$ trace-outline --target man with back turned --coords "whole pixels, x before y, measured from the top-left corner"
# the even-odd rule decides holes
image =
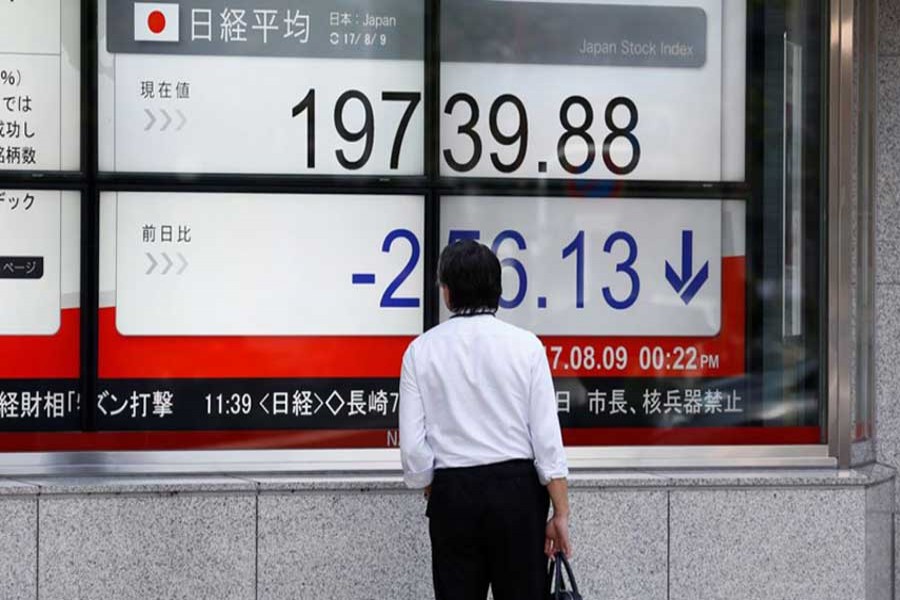
[[[454,316],[416,339],[404,355],[400,388],[400,442],[405,481],[409,487],[426,489],[436,600],[485,600],[489,585],[496,600],[545,600],[547,589],[546,557],[558,551],[571,555],[568,529],[567,464],[563,448],[551,375],[543,345],[533,334],[503,322],[495,316],[501,293],[501,265],[490,249],[472,240],[448,245],[439,259],[439,278],[444,301]],[[550,499],[554,505],[553,517],[547,522]]]

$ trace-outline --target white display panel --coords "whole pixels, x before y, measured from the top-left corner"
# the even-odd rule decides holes
[[[77,170],[80,166],[80,3],[67,0],[15,0],[0,3],[0,170]]]
[[[744,1],[700,0],[646,0],[639,3],[621,0],[563,1],[512,1],[467,0],[444,4],[442,11],[441,124],[441,174],[446,176],[479,177],[732,181],[744,179],[744,163],[746,6]]]
[[[721,325],[721,286],[723,202],[719,200],[595,199],[513,197],[449,197],[442,199],[441,216],[442,244],[454,239],[476,238],[494,248],[504,265],[501,317],[540,335],[615,336],[717,336]]]
[[[76,308],[80,305],[80,212],[77,192],[0,189],[0,307],[0,336],[18,335],[51,336],[60,329],[61,309]]]
[[[424,173],[424,10],[421,5],[393,0],[349,0],[340,4],[319,1],[310,3],[203,0],[189,4],[161,4],[100,0],[99,5],[99,133],[100,169],[109,171],[162,172],[375,175],[420,175]],[[167,29],[154,33],[150,26],[158,28],[163,21]],[[169,19],[152,14],[165,9]]]
[[[230,336],[373,335],[412,335],[422,331],[424,198],[412,196],[201,194],[186,193],[123,193],[103,195],[101,282],[101,306],[110,298],[111,274],[114,279],[117,330],[124,335]]]

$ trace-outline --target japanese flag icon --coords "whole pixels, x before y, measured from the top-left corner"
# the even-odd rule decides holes
[[[169,3],[134,3],[134,41],[179,42],[179,4]]]

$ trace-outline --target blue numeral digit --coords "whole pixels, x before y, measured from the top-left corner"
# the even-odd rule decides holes
[[[394,295],[414,270],[420,258],[420,244],[414,233],[405,229],[397,229],[388,233],[383,243],[382,252],[389,253],[395,240],[404,239],[408,241],[412,250],[410,259],[403,269],[387,288],[381,299],[380,306],[386,308],[417,308],[421,305],[419,298],[395,298]]]
[[[580,231],[569,245],[562,250],[562,258],[565,259],[574,252],[576,255],[576,308],[580,309],[584,308],[584,231]]]
[[[449,234],[448,245],[451,245],[458,241],[473,240],[480,240],[480,231],[476,230],[450,230]]]
[[[629,252],[627,258],[616,266],[616,272],[625,273],[631,280],[631,291],[625,299],[621,301],[614,298],[608,286],[603,288],[603,297],[611,308],[619,310],[627,309],[634,304],[638,297],[640,286],[640,279],[633,266],[638,256],[638,250],[636,242],[632,235],[623,231],[617,231],[608,238],[604,246],[604,252],[610,253],[615,243],[621,241],[626,243]]]
[[[501,261],[501,267],[510,267],[514,269],[517,274],[519,281],[518,290],[516,294],[511,300],[507,300],[501,297],[499,303],[501,308],[508,309],[516,308],[521,304],[525,297],[527,289],[527,274],[524,266],[519,260],[511,258],[506,258]],[[508,239],[515,242],[519,250],[525,250],[527,247],[525,240],[521,233],[513,230],[504,230],[498,234],[494,240],[492,247],[492,251],[497,255],[501,245]]]

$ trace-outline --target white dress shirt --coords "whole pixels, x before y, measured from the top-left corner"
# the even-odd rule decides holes
[[[399,410],[400,444],[405,483],[411,488],[422,488],[431,484],[435,468],[469,467],[517,459],[533,459],[540,481],[546,485],[551,479],[567,477],[568,472],[557,412],[557,404],[548,362],[542,344],[534,334],[506,323],[491,315],[455,317],[420,336],[411,344],[404,355],[400,385],[400,406]]]

